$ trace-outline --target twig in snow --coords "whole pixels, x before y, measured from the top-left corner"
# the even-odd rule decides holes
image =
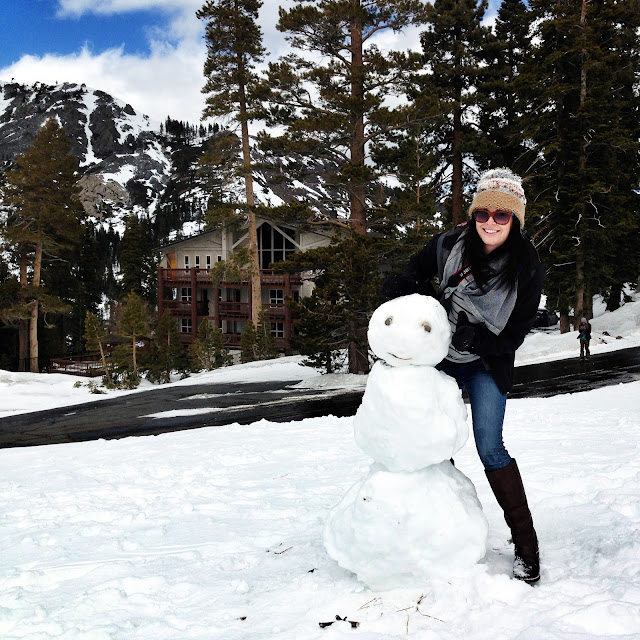
[[[378,597],[374,597],[374,598],[370,600],[357,609],[360,610],[366,608],[372,603],[379,601],[381,599]]]
[[[284,553],[292,548],[292,546],[289,547],[281,551],[275,551],[274,554],[276,555],[280,555]]]

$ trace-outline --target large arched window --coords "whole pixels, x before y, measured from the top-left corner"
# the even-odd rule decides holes
[[[264,223],[257,229],[260,264],[260,269],[268,269],[271,263],[281,261],[285,259],[291,254],[295,252],[296,248],[292,239],[295,238],[295,233],[292,229],[281,227],[285,235],[268,223]]]

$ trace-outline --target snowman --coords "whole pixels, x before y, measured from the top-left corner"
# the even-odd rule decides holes
[[[330,556],[372,588],[383,589],[406,585],[431,576],[446,576],[467,570],[485,556],[488,526],[472,482],[449,461],[468,439],[466,409],[456,382],[434,367],[447,355],[451,333],[446,311],[434,298],[414,294],[386,302],[375,311],[370,321],[368,335],[370,347],[378,358],[370,373],[362,402],[354,418],[354,434],[357,445],[374,460],[366,477],[352,487],[329,514],[324,531],[324,544]]]

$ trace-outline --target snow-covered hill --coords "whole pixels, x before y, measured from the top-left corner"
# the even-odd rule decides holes
[[[179,131],[152,120],[129,105],[100,90],[70,83],[52,86],[39,83],[28,85],[0,81],[0,162],[7,168],[30,147],[43,124],[50,118],[56,118],[70,138],[73,152],[78,157],[81,171],[82,200],[87,211],[96,221],[122,231],[124,218],[131,213],[157,222],[158,244],[169,237],[190,235],[201,230],[212,184],[217,184],[227,200],[243,198],[243,182],[239,177],[217,176],[215,167],[205,179],[197,170],[199,159],[215,137],[210,126],[173,122]],[[253,148],[254,162],[261,169],[255,172],[255,198],[259,204],[277,206],[289,201],[302,199],[317,201],[319,211],[331,217],[340,214],[335,204],[335,189],[324,184],[322,163],[310,164],[298,158],[283,158],[269,168],[260,152]],[[284,178],[286,166],[292,163],[303,176],[298,181]]]

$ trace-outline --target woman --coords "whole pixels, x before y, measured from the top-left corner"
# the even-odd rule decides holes
[[[403,275],[390,275],[383,285],[382,294],[390,298],[417,292],[439,298],[448,313],[453,335],[449,353],[438,368],[454,378],[469,395],[476,446],[491,488],[503,511],[515,545],[514,577],[532,584],[539,579],[539,552],[537,538],[517,464],[504,447],[502,433],[507,394],[513,385],[515,352],[533,325],[539,304],[544,271],[536,252],[529,240],[523,235],[526,201],[520,178],[506,168],[486,171],[480,178],[469,212],[471,220],[437,236],[411,259]],[[442,292],[437,296],[431,282],[435,276]]]

